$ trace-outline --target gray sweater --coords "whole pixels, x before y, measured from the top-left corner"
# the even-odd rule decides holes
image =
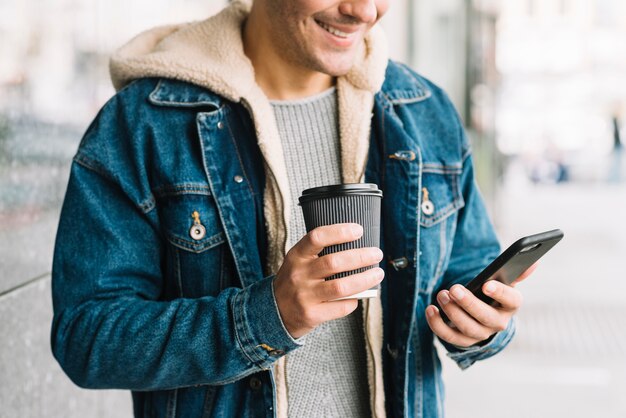
[[[355,312],[343,318],[324,323],[297,341],[304,342],[304,346],[288,354],[286,358],[286,372],[289,418],[321,417],[362,418],[370,415],[366,365],[365,342],[363,333],[362,312],[360,306]],[[304,189],[341,182],[340,144],[338,130],[338,113],[335,87],[320,94],[305,99],[286,101],[271,101],[273,108],[283,148],[291,195],[292,208],[290,216],[290,248],[307,233],[298,199]]]

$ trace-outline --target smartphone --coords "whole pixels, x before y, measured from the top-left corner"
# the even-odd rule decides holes
[[[482,292],[482,288],[485,283],[491,280],[496,280],[509,285],[559,242],[564,236],[563,231],[556,229],[524,237],[518,240],[509,247],[481,272],[465,286],[471,292],[481,300],[492,306],[499,306],[497,302]],[[449,320],[441,308],[440,309],[441,315],[445,322],[449,324]]]

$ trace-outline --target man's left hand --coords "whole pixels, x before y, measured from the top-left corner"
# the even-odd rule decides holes
[[[485,294],[498,302],[500,306],[494,307],[480,300],[463,286],[458,284],[454,285],[448,290],[443,290],[438,293],[437,298],[438,302],[451,322],[452,326],[446,324],[443,320],[437,307],[430,304],[426,309],[426,315],[428,323],[433,332],[442,340],[459,347],[468,347],[486,340],[496,333],[506,329],[512,317],[522,305],[522,294],[514,286],[530,275],[536,267],[532,266],[509,286],[495,280],[491,280],[483,285],[482,289]]]

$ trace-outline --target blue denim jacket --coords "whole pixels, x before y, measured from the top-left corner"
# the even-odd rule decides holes
[[[68,376],[78,385],[87,388],[117,388],[133,390],[135,417],[274,417],[276,398],[271,367],[278,358],[298,347],[281,322],[272,291],[273,271],[264,271],[267,243],[263,211],[264,170],[250,115],[241,103],[232,103],[203,88],[175,80],[147,78],[131,83],[106,104],[84,136],[74,159],[58,231],[53,268],[54,316],[51,339],[54,355]],[[438,290],[456,283],[466,283],[499,253],[499,245],[474,181],[470,147],[454,109],[442,91],[404,66],[390,61],[382,90],[375,96],[370,145],[365,180],[379,185],[384,192],[381,229],[386,277],[382,285],[383,326],[383,370],[387,417],[434,417],[443,415],[443,387],[440,364],[424,312]],[[513,321],[508,329],[496,335],[488,344],[463,350],[444,343],[451,357],[463,368],[500,351],[513,337]],[[435,211],[427,215],[420,209],[425,189]],[[191,237],[190,229],[201,224],[205,233]]]

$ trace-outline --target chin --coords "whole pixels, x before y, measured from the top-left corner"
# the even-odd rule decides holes
[[[343,56],[341,57],[327,57],[323,60],[317,61],[319,62],[318,71],[323,73],[334,77],[338,77],[346,75],[352,68],[355,62],[354,53],[348,57]]]
[[[319,72],[321,72],[330,76],[335,77],[339,77],[344,76],[350,71],[351,67],[347,67],[349,68],[343,68],[339,69],[335,68],[329,69],[324,69]]]

